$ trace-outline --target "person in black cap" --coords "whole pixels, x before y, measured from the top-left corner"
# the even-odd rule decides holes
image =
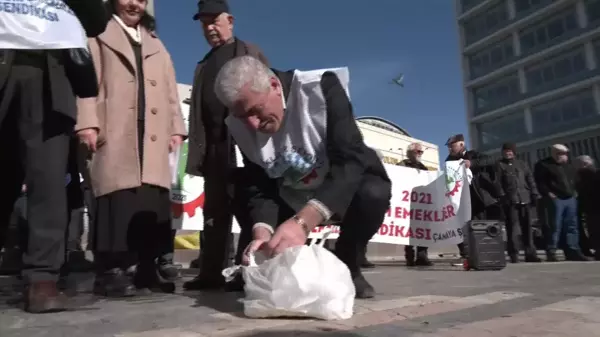
[[[234,20],[226,0],[200,0],[198,4],[198,12],[193,16],[194,20],[200,21],[206,40],[212,49],[198,64],[195,71],[192,88],[189,121],[189,146],[186,172],[192,175],[205,177],[205,190],[203,245],[199,260],[200,275],[183,285],[186,290],[218,289],[225,285],[225,281],[221,273],[230,260],[230,254],[233,238],[231,234],[233,210],[232,199],[235,185],[233,181],[237,165],[233,141],[224,122],[229,113],[228,109],[216,98],[214,91],[214,81],[221,67],[229,60],[239,56],[250,55],[268,64],[267,60],[258,48],[235,37],[233,32]],[[237,282],[228,290],[241,290],[241,282]],[[241,233],[240,241],[250,241],[251,237]],[[244,214],[236,215],[237,221],[241,224],[244,220]],[[236,256],[237,263],[241,262],[241,251]],[[240,244],[245,247],[245,243]]]
[[[505,143],[502,147],[502,159],[497,162],[496,167],[496,177],[501,189],[501,198],[506,218],[506,227],[508,243],[507,249],[512,263],[519,262],[518,257],[521,243],[523,243],[526,262],[541,262],[537,255],[535,246],[533,240],[533,233],[531,223],[531,214],[532,208],[540,197],[531,171],[528,165],[515,157],[516,153],[516,145],[512,143]]]
[[[449,154],[445,161],[450,161],[463,160],[466,167],[471,169],[473,177],[470,188],[472,219],[477,220],[503,220],[503,215],[502,208],[500,207],[499,198],[501,194],[501,190],[495,179],[495,161],[493,158],[473,150],[466,150],[465,141],[463,134],[457,134],[450,137],[446,143],[448,147]],[[458,245],[460,254],[463,259],[467,256],[463,243]]]

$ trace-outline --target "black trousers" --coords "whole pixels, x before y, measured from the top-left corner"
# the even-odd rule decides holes
[[[377,232],[383,222],[386,213],[390,206],[391,192],[391,183],[384,180],[379,177],[371,175],[365,175],[362,182],[341,222],[339,223],[341,231],[340,235],[336,242],[335,249],[336,254],[348,267],[352,273],[360,272],[360,264],[364,256],[368,242]],[[288,219],[295,214],[294,210],[281,200],[279,200],[279,221],[278,225]],[[253,221],[247,221],[241,220],[240,224],[242,232],[240,236],[240,246],[238,250],[243,250],[246,246],[242,246],[243,238],[248,238],[251,234]]]
[[[531,254],[535,253],[535,246],[533,240],[532,220],[531,219],[532,206],[528,204],[513,204],[505,206],[504,210],[506,217],[506,229],[508,245],[507,249],[509,255],[517,255],[522,248],[526,254]]]
[[[3,171],[0,177],[0,226],[7,226],[15,200],[19,197],[22,184],[24,180],[28,187],[27,213],[28,223],[27,248],[23,257],[24,268],[23,273],[25,282],[56,281],[64,260],[65,242],[65,234],[68,222],[65,177],[69,147],[69,140],[75,121],[61,113],[53,111],[51,107],[49,80],[47,75],[46,54],[41,53],[17,51],[6,81],[0,92],[0,157],[3,163]]]

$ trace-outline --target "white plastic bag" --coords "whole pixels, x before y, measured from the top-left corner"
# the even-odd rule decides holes
[[[244,315],[255,318],[280,317],[309,317],[330,320],[348,319],[352,317],[355,294],[355,289],[349,270],[346,265],[332,253],[323,247],[327,235],[326,233],[320,244],[314,244],[315,239],[309,246],[301,246],[289,248],[282,253],[257,265],[242,268],[242,273],[245,283]]]

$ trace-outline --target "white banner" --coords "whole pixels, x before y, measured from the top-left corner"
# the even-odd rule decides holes
[[[78,19],[70,8],[61,0],[0,0],[0,49],[54,49],[87,48],[87,39],[84,31]]]

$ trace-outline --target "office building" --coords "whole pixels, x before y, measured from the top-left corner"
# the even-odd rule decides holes
[[[551,144],[562,143],[569,147],[573,156],[587,154],[598,160],[600,156],[600,0],[456,0],[457,17],[463,70],[468,127],[472,148],[494,155],[498,154],[501,144],[508,141],[517,143],[519,157],[532,165],[538,160],[548,156]]]

